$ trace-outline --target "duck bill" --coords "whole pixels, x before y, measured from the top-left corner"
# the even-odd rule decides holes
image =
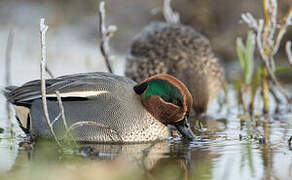
[[[182,135],[183,137],[188,139],[189,140],[194,140],[195,138],[195,137],[191,129],[190,130],[190,126],[189,126],[187,117],[184,118],[184,119],[174,124],[177,129]]]

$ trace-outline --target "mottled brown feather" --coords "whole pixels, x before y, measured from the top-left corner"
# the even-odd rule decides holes
[[[207,110],[207,106],[210,101],[216,97],[222,86],[224,77],[222,68],[213,52],[208,39],[196,31],[191,27],[179,24],[172,24],[155,22],[149,25],[140,33],[134,38],[131,48],[127,57],[127,61],[125,75],[138,82],[157,74],[169,74],[174,76],[183,82],[187,86],[191,93],[193,98],[193,108],[198,113],[203,113]]]

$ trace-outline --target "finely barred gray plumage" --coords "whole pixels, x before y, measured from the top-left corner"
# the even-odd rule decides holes
[[[214,55],[210,46],[208,39],[190,27],[179,24],[172,24],[155,22],[149,25],[139,34],[134,39],[130,50],[127,57],[127,61],[125,75],[138,82],[155,74],[164,73],[170,74],[176,77],[180,80],[187,86],[193,97],[193,108],[198,113],[202,113],[206,112],[208,103],[217,95],[223,84],[223,71],[217,59]]]
[[[46,81],[47,87],[49,116],[52,122],[59,113],[58,103],[55,99],[55,90],[59,91],[63,100],[63,104],[68,126],[80,121],[92,121],[100,124],[100,126],[90,125],[84,125],[74,129],[74,136],[76,141],[95,142],[137,142],[161,140],[166,139],[169,134],[167,127],[154,118],[143,106],[139,97],[133,90],[135,82],[127,78],[107,73],[85,73],[76,75],[64,76],[54,79],[50,79]],[[30,108],[31,130],[36,136],[51,137],[50,133],[43,114],[40,96],[40,80],[28,82],[19,88],[14,87],[13,90],[6,94],[8,101],[18,106],[30,104]],[[58,137],[62,137],[65,132],[63,121],[61,118],[53,126]],[[85,96],[88,100],[82,101]]]

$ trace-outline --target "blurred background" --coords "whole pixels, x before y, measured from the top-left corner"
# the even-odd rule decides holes
[[[195,132],[208,141],[201,144],[196,143],[186,146],[180,144],[162,145],[154,148],[153,153],[149,155],[149,164],[153,164],[152,174],[157,175],[162,179],[176,178],[180,174],[176,170],[189,173],[185,169],[191,161],[190,170],[194,177],[200,179],[259,179],[291,179],[292,175],[292,147],[287,145],[288,138],[292,137],[292,117],[291,113],[285,116],[277,116],[267,119],[263,117],[258,121],[251,121],[238,116],[237,101],[233,101],[219,112],[211,109],[216,115],[217,120],[212,119],[205,122],[203,131]],[[5,86],[5,54],[8,35],[11,28],[14,34],[11,58],[11,73],[13,85],[20,85],[25,82],[40,77],[40,39],[39,24],[40,18],[45,18],[49,28],[47,35],[47,64],[55,76],[73,73],[93,71],[106,71],[105,63],[99,49],[98,16],[98,7],[100,0],[0,0],[0,89]],[[49,179],[76,179],[90,179],[97,179],[96,175],[116,176],[125,179],[137,179],[137,174],[145,171],[132,167],[148,159],[143,157],[127,163],[103,161],[99,164],[86,158],[81,160],[77,158],[77,162],[61,158],[44,143],[44,150],[52,152],[52,156],[41,154],[42,150],[39,146],[33,151],[24,151],[21,147],[22,138],[14,137],[8,133],[0,134],[0,179],[39,179],[43,178],[45,173]],[[209,38],[212,48],[223,66],[228,77],[236,78],[240,76],[241,68],[236,54],[235,43],[237,37],[241,37],[245,40],[249,27],[240,21],[242,13],[251,12],[257,19],[262,17],[262,0],[172,0],[172,9],[180,13],[181,23],[191,26]],[[113,58],[114,73],[123,74],[126,54],[130,46],[133,37],[152,21],[164,21],[161,11],[163,0],[106,0],[106,25],[116,25],[118,29],[110,42]],[[284,66],[288,64],[284,44],[288,40],[292,40],[292,28],[290,27],[283,40],[279,52],[275,58],[278,65]],[[278,23],[280,23],[287,12],[292,2],[291,0],[278,0]],[[4,128],[9,125],[5,108],[6,100],[0,94],[0,127]],[[282,72],[279,81],[292,80],[291,70],[289,74]],[[1,175],[1,171],[5,172],[13,168],[10,174],[12,178]],[[141,151],[136,147],[132,147],[135,153],[145,154],[143,147]],[[262,136],[267,137],[268,143],[261,143]],[[109,159],[116,159],[107,152],[104,156]],[[234,100],[235,94],[231,90],[230,97]],[[224,112],[228,115],[227,119],[221,117]],[[115,173],[111,170],[115,168]],[[111,147],[107,149],[116,149]],[[149,151],[148,147],[144,148]],[[16,176],[12,175],[16,172]]]
[[[49,26],[49,30],[47,34],[47,46],[48,64],[55,75],[88,71],[106,71],[102,57],[101,59],[98,43],[98,13],[97,15],[99,1],[93,0],[79,1],[81,0],[0,0],[0,69],[2,73],[4,67],[5,51],[9,29],[12,28],[14,32],[14,38],[12,52],[12,83],[17,84],[35,78],[39,77],[40,41],[39,40],[39,19],[42,17],[46,18],[46,22]],[[227,65],[226,70],[227,74],[231,73],[239,70],[240,66],[229,65],[234,63],[238,63],[235,48],[235,40],[237,36],[245,37],[248,30],[248,26],[240,21],[241,13],[250,12],[257,18],[262,16],[261,12],[262,0],[206,0],[202,1],[198,0],[173,0],[172,5],[173,9],[180,13],[182,23],[191,26],[209,38],[216,55],[219,57],[223,65]],[[115,73],[122,74],[124,66],[124,56],[130,46],[132,38],[152,21],[164,21],[161,11],[163,0],[152,0],[142,1],[126,0],[120,1],[108,0],[106,4],[106,15],[107,25],[112,24],[117,25],[118,29],[111,41],[112,53],[115,57],[114,65]],[[282,0],[278,2],[279,22],[288,10],[292,0]],[[279,48],[281,49],[276,58],[278,63],[281,59],[286,64],[287,58],[283,48]],[[288,39],[292,39],[291,27],[284,38],[284,42]]]

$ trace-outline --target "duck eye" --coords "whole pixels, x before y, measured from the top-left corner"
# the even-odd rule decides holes
[[[177,99],[173,99],[171,103],[176,105],[182,107],[182,105],[181,101]]]
[[[173,104],[177,106],[182,107],[183,105],[181,101],[177,99],[167,98],[168,97],[161,96],[162,99],[166,102]]]

